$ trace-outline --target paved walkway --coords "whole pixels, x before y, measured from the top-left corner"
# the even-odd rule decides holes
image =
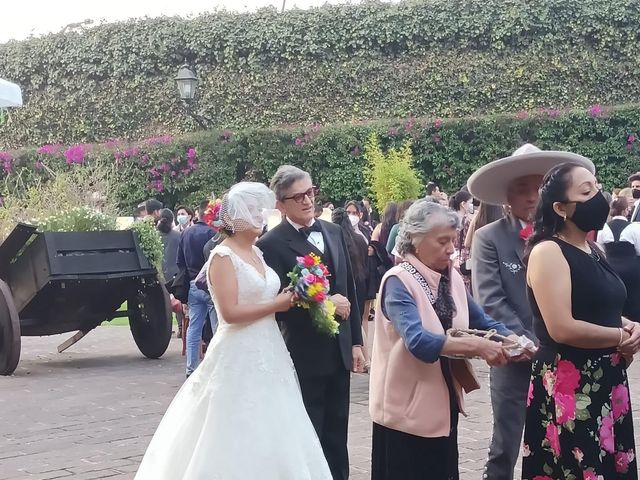
[[[0,377],[0,480],[47,480],[54,479],[83,480],[106,478],[113,480],[132,479],[148,443],[163,413],[183,381],[184,361],[180,354],[180,340],[173,339],[168,351],[162,359],[153,361],[144,358],[139,354],[127,327],[100,327],[63,354],[56,354],[56,346],[70,335],[23,339],[22,361],[13,377]],[[478,373],[486,387],[467,398],[469,417],[460,422],[460,467],[463,480],[480,479],[491,430],[490,406],[486,386],[487,370],[479,366]],[[369,480],[371,428],[367,410],[367,375],[355,375],[353,381],[349,447],[351,456],[352,480]],[[640,408],[640,366],[631,367],[632,394],[636,400],[635,405]],[[635,409],[635,418],[640,420],[640,413]]]

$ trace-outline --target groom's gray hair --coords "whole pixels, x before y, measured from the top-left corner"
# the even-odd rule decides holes
[[[283,200],[291,186],[296,182],[300,180],[307,179],[311,180],[311,177],[309,173],[301,169],[291,165],[283,165],[280,166],[271,180],[270,185],[271,190],[275,193],[276,198],[281,201]]]

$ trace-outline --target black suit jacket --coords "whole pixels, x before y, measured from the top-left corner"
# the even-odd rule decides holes
[[[341,294],[351,302],[350,318],[340,321],[340,329],[336,338],[317,332],[313,327],[309,313],[305,309],[296,307],[286,312],[277,314],[276,318],[280,323],[285,341],[290,352],[298,374],[302,376],[325,375],[333,373],[339,368],[350,370],[352,366],[352,346],[362,344],[361,321],[355,293],[355,285],[350,261],[341,228],[331,223],[316,219],[321,224],[325,246],[325,255],[330,255],[333,265],[331,294]],[[279,275],[283,289],[291,283],[287,275],[296,264],[296,257],[309,254],[314,248],[303,235],[299,232],[286,220],[260,238],[256,245],[262,250],[266,263]]]

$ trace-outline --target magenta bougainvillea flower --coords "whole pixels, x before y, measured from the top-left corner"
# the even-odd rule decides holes
[[[86,149],[86,145],[73,145],[67,149],[64,153],[65,158],[68,165],[77,164],[83,165],[85,161]]]
[[[7,174],[11,173],[13,165],[13,157],[11,153],[9,152],[0,152],[0,162],[2,162],[4,172]]]
[[[443,120],[439,118],[435,120],[434,125],[436,129],[440,129],[443,125]]]
[[[139,152],[139,149],[136,147],[126,149],[123,153],[123,155],[125,158],[129,158],[133,157],[138,156]]]
[[[43,145],[37,149],[37,153],[41,154],[52,155],[58,154],[63,148],[63,146],[59,144],[45,144],[47,145]]]
[[[154,190],[158,192],[162,192],[166,189],[162,180],[155,180],[150,183],[150,189]]]
[[[522,110],[524,111],[521,111],[516,114],[516,118],[520,120],[525,120],[529,118],[529,112]]]
[[[172,136],[168,135],[162,135],[164,136],[152,137],[147,139],[143,141],[144,143],[152,145],[162,144],[166,144],[171,143],[174,139]]]
[[[603,109],[601,105],[598,104],[590,106],[587,111],[591,116],[595,118],[601,116],[603,113]]]
[[[408,132],[410,132],[413,128],[415,124],[415,118],[411,117],[405,122],[404,127],[404,129]]]
[[[197,153],[195,149],[196,148],[190,148],[187,150],[187,154],[186,154],[188,159],[194,159],[197,157]]]

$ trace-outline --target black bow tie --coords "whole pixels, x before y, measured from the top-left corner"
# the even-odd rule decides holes
[[[298,231],[306,237],[304,238],[308,238],[312,231],[313,232],[318,232],[322,233],[322,230],[319,222],[313,222],[315,223],[310,226],[306,227],[301,227]]]

